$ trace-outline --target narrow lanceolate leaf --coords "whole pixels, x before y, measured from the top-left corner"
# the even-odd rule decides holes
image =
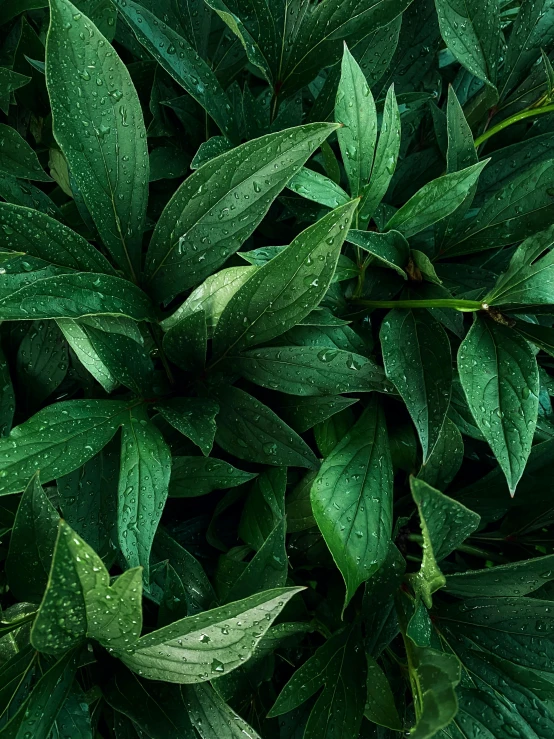
[[[498,59],[501,47],[500,10],[498,0],[435,0],[442,37],[457,60],[473,75],[493,86],[496,84]]]
[[[423,559],[419,572],[409,576],[416,591],[420,594],[429,609],[432,605],[432,594],[447,582],[439,567],[438,563],[448,555],[472,533],[479,525],[480,517],[457,501],[448,497],[421,480],[411,477],[410,484],[412,495],[418,509],[423,541]]]
[[[40,484],[38,474],[34,474],[20,500],[10,539],[10,545],[6,562],[6,572],[11,592],[18,601],[38,603],[41,599],[46,586],[56,539],[59,516]]]
[[[83,272],[87,271],[114,275],[115,271],[105,257],[76,232],[40,211],[3,202],[0,205],[0,226],[3,232],[3,246],[8,249],[41,259],[53,265]]]
[[[24,86],[30,82],[31,78],[27,76],[13,71],[4,67],[0,67],[0,109],[7,115],[8,115],[11,96],[14,91]]]
[[[167,302],[180,292],[199,283],[223,264],[230,255],[236,252],[261,221],[275,198],[323,140],[337,127],[333,124],[312,124],[268,135],[248,142],[210,161],[195,172],[181,185],[164,210],[157,224],[149,246],[146,271],[154,295],[157,300]]]
[[[116,378],[101,360],[83,326],[76,321],[71,319],[57,319],[56,323],[62,332],[69,345],[83,365],[108,393],[112,392],[119,384]]]
[[[363,72],[345,44],[341,68],[341,76],[338,88],[335,106],[335,120],[343,126],[336,132],[350,188],[350,195],[356,198],[369,180],[377,136],[377,114],[374,100]]]
[[[438,736],[437,732],[451,724],[458,711],[458,703],[455,689],[461,678],[461,664],[455,655],[428,648],[410,647],[410,668],[412,689],[419,708],[415,726],[411,730],[409,736],[414,739],[431,739]]]
[[[256,477],[256,473],[245,472],[234,467],[228,462],[211,457],[207,458],[202,456],[194,457],[175,456],[172,461],[171,476],[169,487],[169,494],[173,497],[194,497],[207,494],[215,490],[232,488],[245,483]]]
[[[400,149],[401,133],[401,126],[400,115],[394,91],[394,87],[392,84],[387,93],[384,106],[382,122],[369,183],[363,189],[359,212],[360,221],[365,224],[369,222],[387,191],[396,167]]]
[[[317,306],[325,294],[333,277],[343,241],[348,230],[357,202],[352,202],[336,209],[297,236],[289,246],[255,272],[229,301],[218,323],[214,336],[214,353],[219,356],[265,342],[283,333],[298,323]]]
[[[455,423],[446,417],[437,440],[429,456],[418,473],[418,478],[423,480],[433,487],[440,489],[446,488],[454,478],[462,465],[464,454],[464,445],[462,436]]]
[[[48,584],[31,633],[31,642],[35,648],[48,654],[59,654],[72,647],[87,637],[96,639],[110,651],[122,651],[131,647],[138,639],[142,626],[141,594],[141,569],[127,570],[110,585],[110,576],[102,561],[92,548],[62,520],[59,525],[58,534]],[[60,611],[60,600],[63,600],[63,612]]]
[[[5,436],[9,433],[13,419],[15,408],[15,396],[10,374],[9,367],[4,354],[0,347],[0,438]]]
[[[287,186],[289,189],[305,198],[330,208],[334,208],[344,204],[349,201],[350,197],[341,187],[332,180],[316,171],[303,167],[289,182]]]
[[[478,179],[480,173],[489,161],[485,160],[460,171],[444,175],[426,184],[404,205],[398,210],[386,224],[385,230],[395,229],[408,238],[446,217],[458,208]]]
[[[217,417],[216,443],[229,453],[240,459],[277,466],[297,466],[316,469],[318,465],[315,455],[301,437],[297,434],[268,407],[244,391],[234,387],[220,388],[214,395],[215,400],[219,403],[220,411]]]
[[[345,605],[349,602],[360,584],[369,578],[384,561],[389,547],[392,523],[392,466],[383,411],[374,399],[351,431],[337,445],[324,461],[312,488],[311,497],[314,516],[329,548],[344,578],[346,586]]]
[[[141,345],[129,337],[96,329],[91,326],[85,326],[84,331],[91,344],[93,350],[109,373],[119,383],[126,386],[139,396],[145,396],[151,391],[154,373],[154,366],[149,355]]]
[[[388,377],[394,384],[404,400],[418,432],[425,461],[429,457],[439,437],[449,408],[452,382],[451,355],[449,339],[441,325],[427,310],[402,310],[396,309],[388,313],[383,322],[380,333],[385,369]]]
[[[239,137],[233,117],[230,103],[216,76],[210,67],[198,54],[185,38],[149,11],[131,0],[116,0],[116,4],[122,16],[129,25],[139,41],[165,70],[196,100],[201,104],[226,136],[232,141],[237,141]]]
[[[116,262],[131,277],[136,277],[140,268],[140,253],[148,193],[148,154],[145,129],[140,103],[128,71],[113,48],[92,22],[67,0],[52,0],[50,7],[51,20],[46,43],[46,77],[52,109],[54,135],[66,159],[81,196],[105,245]]]
[[[223,700],[212,686],[205,683],[189,687],[186,693],[185,701],[190,719],[202,739],[246,739],[261,739],[258,733],[250,726]]]
[[[219,410],[217,403],[211,399],[188,397],[175,398],[156,404],[155,408],[163,417],[169,423],[199,447],[204,455],[208,456],[211,451],[216,431],[216,425],[215,418]]]
[[[130,567],[143,566],[146,583],[149,576],[149,560],[152,543],[167,498],[171,464],[171,452],[159,430],[149,420],[143,407],[136,407],[128,412],[122,428],[121,463],[118,493],[118,536],[120,549]]]
[[[122,661],[132,670],[149,679],[181,684],[205,682],[242,665],[250,656],[284,606],[302,588],[282,588],[263,592],[234,603],[185,618],[150,634],[140,640],[133,653],[122,656]]]
[[[260,475],[252,486],[244,506],[239,527],[239,534],[243,541],[257,551],[261,548],[275,527],[285,517],[285,496],[287,484],[287,468],[268,468]]]
[[[536,63],[541,49],[550,52],[554,39],[554,26],[552,22],[552,5],[550,0],[539,0],[535,2],[522,3],[510,32],[505,58],[502,89],[504,93],[508,92],[521,82],[534,64]]]
[[[27,142],[15,129],[10,126],[4,124],[0,124],[0,172],[18,178],[34,180],[45,182],[51,182],[51,178],[45,173],[40,164],[35,152]]]
[[[149,320],[153,318],[152,306],[147,295],[129,281],[114,276],[87,272],[64,274],[45,278],[24,286],[0,299],[0,320],[30,320],[54,318],[80,318],[88,316],[118,316],[127,317],[138,321]]]
[[[8,437],[0,439],[0,495],[21,492],[36,471],[40,469],[41,481],[45,483],[69,473],[81,466],[95,455],[109,442],[124,419],[123,413],[130,405],[124,401],[102,400],[74,400],[61,402],[44,408],[24,423],[14,428]]]
[[[509,597],[524,596],[539,589],[546,583],[553,579],[554,555],[546,556],[497,566],[480,570],[460,572],[447,576],[446,591],[461,597]]]
[[[376,261],[378,266],[394,269],[400,276],[407,280],[407,274],[405,270],[409,260],[410,252],[408,241],[400,232],[393,230],[383,233],[350,229],[346,240],[368,252],[372,259]]]
[[[243,376],[253,382],[267,388],[290,394],[304,396],[335,395],[348,392],[368,392],[372,390],[386,391],[390,390],[382,369],[371,360],[360,355],[326,346],[285,346],[250,350],[241,354],[232,364]]]
[[[530,452],[538,415],[539,375],[534,353],[527,342],[510,329],[488,318],[477,318],[460,347],[458,357],[460,379],[472,413],[482,433],[491,447],[505,475],[512,496],[523,473]]]

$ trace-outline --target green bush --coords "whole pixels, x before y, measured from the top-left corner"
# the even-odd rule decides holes
[[[0,739],[394,739],[552,739],[554,735],[554,411],[554,70],[553,0],[113,0],[5,0],[0,6],[0,496]]]

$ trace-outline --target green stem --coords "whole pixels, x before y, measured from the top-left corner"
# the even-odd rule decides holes
[[[513,124],[534,116],[554,111],[554,104],[543,107],[527,109],[516,114],[504,120],[484,133],[475,140],[474,144],[476,148],[479,146],[491,137]]]
[[[404,300],[372,301],[359,299],[355,301],[357,304],[372,308],[448,308],[457,310],[463,312],[475,312],[483,309],[483,303],[479,301],[456,299],[438,299]]]

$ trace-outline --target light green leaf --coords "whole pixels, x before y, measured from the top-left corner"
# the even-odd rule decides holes
[[[297,236],[290,245],[268,263],[259,268],[233,296],[222,313],[215,332],[213,345],[215,355],[220,356],[271,340],[295,325],[318,305],[328,288],[334,273],[341,248],[357,203],[352,202],[336,209]]]
[[[45,182],[51,182],[50,177],[45,173],[40,164],[35,152],[27,142],[14,128],[4,124],[0,124],[0,172],[19,178]]]
[[[335,107],[335,120],[343,126],[337,131],[337,135],[344,165],[350,186],[351,197],[357,197],[368,182],[370,176],[377,137],[377,114],[374,100],[363,72],[345,44],[341,67],[341,76],[337,92]]]
[[[325,346],[280,346],[252,350],[242,353],[232,364],[248,380],[264,387],[293,395],[306,396],[333,395],[350,392],[368,392],[375,390],[386,392],[393,390],[387,382],[382,369],[371,360],[361,355]]]
[[[452,382],[451,357],[450,344],[446,333],[438,321],[428,311],[395,309],[388,313],[382,324],[380,336],[386,373],[388,378],[394,383],[405,403],[417,429],[422,447],[424,460],[427,460],[439,438],[449,406]]]
[[[334,208],[347,203],[350,199],[349,195],[337,184],[332,180],[316,171],[304,167],[286,184],[289,189],[305,198],[330,208]]]
[[[390,218],[385,227],[386,231],[395,230],[399,231],[407,238],[421,231],[448,216],[460,206],[477,180],[489,160],[485,160],[459,171],[444,175],[426,184],[417,192]]]
[[[336,128],[336,124],[311,124],[268,135],[248,142],[211,160],[195,172],[181,185],[164,210],[157,224],[149,246],[147,257],[146,273],[156,300],[167,302],[180,292],[201,282],[225,262],[230,255],[236,252],[261,221],[274,199],[310,156],[318,145]]]
[[[276,466],[296,466],[317,469],[317,459],[307,444],[268,407],[244,391],[233,387],[218,389],[213,395],[221,408],[217,418],[216,443],[226,451],[240,459]]]
[[[517,484],[523,474],[532,443],[538,415],[539,376],[534,352],[526,341],[513,331],[489,318],[478,317],[460,346],[458,356],[458,366],[461,382],[472,414],[480,430],[492,449],[507,479],[510,492],[514,496]]]
[[[384,414],[377,402],[373,399],[356,424],[325,459],[311,489],[311,497],[314,516],[334,559],[342,574],[346,585],[345,606],[349,602],[360,584],[369,578],[382,564],[387,554],[392,530],[392,469]]]
[[[118,492],[118,535],[120,549],[130,567],[143,566],[145,582],[148,582],[150,550],[168,493],[168,489],[171,465],[171,452],[160,431],[150,422],[143,406],[137,406],[126,412],[122,430],[121,447],[121,462]]]
[[[5,460],[0,471],[0,495],[4,495],[21,492],[35,472],[40,469],[41,481],[45,483],[71,472],[82,465],[98,453],[112,438],[124,419],[124,413],[130,406],[124,401],[100,400],[73,400],[60,402],[45,408],[20,425],[14,428],[9,436],[0,439],[0,457]]]
[[[39,603],[46,587],[56,539],[59,517],[51,502],[44,492],[40,484],[38,472],[31,479],[20,501],[11,534],[8,555],[5,566],[11,593],[18,601]]]
[[[256,477],[256,473],[246,472],[236,468],[227,462],[214,458],[183,456],[175,456],[172,461],[171,476],[169,487],[169,496],[188,498],[204,495],[216,490],[232,488],[243,484]]]
[[[121,659],[131,670],[149,679],[181,684],[205,682],[239,667],[250,657],[261,639],[285,605],[301,588],[279,588],[254,595],[240,601],[185,618],[142,637],[132,654],[123,655]]]
[[[35,648],[48,654],[60,654],[88,637],[97,640],[110,651],[121,651],[131,648],[138,639],[142,626],[141,569],[127,570],[110,585],[110,575],[99,556],[64,521],[60,521],[48,585],[31,632],[31,642]],[[63,613],[60,612],[60,600],[63,600]]]
[[[408,242],[400,232],[393,230],[383,233],[350,229],[346,238],[348,242],[357,246],[370,254],[372,259],[376,261],[378,266],[388,267],[396,271],[403,279],[407,280],[405,269],[408,262],[410,251]]]
[[[139,41],[162,67],[203,107],[229,139],[236,142],[239,138],[230,103],[216,76],[209,66],[199,55],[186,39],[148,10],[131,0],[115,0],[115,4]]]
[[[109,275],[85,272],[58,275],[38,280],[0,298],[0,320],[30,320],[52,318],[79,318],[89,316],[124,316],[140,321],[153,319],[152,307],[148,296],[129,281]]]
[[[410,485],[413,499],[417,505],[423,539],[423,559],[419,572],[408,576],[415,590],[420,595],[428,608],[432,606],[432,594],[446,584],[446,579],[439,568],[438,563],[448,555],[472,533],[479,525],[480,517],[457,501],[446,496],[423,481],[410,476]]]
[[[109,43],[92,22],[67,0],[51,0],[51,19],[46,44],[46,78],[52,109],[54,135],[66,159],[81,196],[110,254],[127,275],[136,278],[139,270],[143,227],[148,195],[148,153],[142,112],[137,94],[127,69]],[[88,40],[83,45],[82,36]]]
[[[258,733],[241,718],[219,695],[210,684],[204,683],[192,686],[187,689],[185,700],[190,720],[202,739],[249,739],[261,739]]]
[[[166,421],[197,445],[205,456],[210,455],[216,431],[216,425],[215,418],[219,410],[217,403],[211,399],[190,397],[174,398],[156,404],[155,408]]]
[[[386,95],[380,132],[369,183],[363,189],[361,202],[359,208],[359,217],[361,222],[365,224],[369,222],[386,193],[395,170],[400,150],[401,132],[401,123],[399,110],[394,91],[395,86],[391,85]]]
[[[441,33],[449,49],[460,63],[472,74],[492,86],[496,85],[498,59],[501,47],[500,10],[498,0],[435,0]]]

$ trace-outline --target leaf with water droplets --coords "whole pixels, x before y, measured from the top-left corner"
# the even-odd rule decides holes
[[[205,683],[188,687],[185,696],[185,701],[189,714],[190,720],[202,739],[252,739],[261,739],[258,733],[250,726],[225,702],[211,685]]]
[[[91,325],[82,327],[94,352],[98,357],[102,365],[117,382],[127,387],[139,396],[147,396],[152,390],[152,384],[154,380],[154,366],[150,356],[143,346],[127,336],[99,330]]]
[[[414,588],[429,609],[432,604],[432,593],[445,586],[446,580],[439,568],[438,563],[448,555],[472,533],[479,525],[480,517],[457,501],[446,496],[418,478],[410,477],[411,492],[418,509],[423,541],[423,559],[419,572],[408,576]]]
[[[522,82],[536,63],[542,48],[547,53],[551,52],[554,41],[554,26],[552,22],[552,5],[550,0],[537,0],[533,2],[526,2],[521,4],[510,33],[505,56],[505,62],[502,71],[502,92],[505,94]]]
[[[40,602],[46,586],[56,539],[59,516],[40,484],[38,472],[31,479],[23,494],[19,504],[10,539],[10,545],[6,562],[6,572],[10,589],[16,600],[35,603]]]
[[[383,353],[383,359],[387,376],[394,384],[404,400],[418,432],[422,447],[424,460],[431,454],[441,432],[449,406],[452,381],[450,342],[446,333],[438,321],[428,311],[395,309],[388,313],[382,324],[380,335]]]
[[[366,655],[367,663],[367,697],[364,712],[365,717],[371,722],[391,729],[397,731],[402,731],[402,724],[396,707],[392,690],[385,674],[379,665],[370,655]]]
[[[27,142],[15,129],[10,126],[4,124],[0,124],[0,172],[16,177],[21,178],[45,182],[51,182],[51,178],[45,173],[40,164],[35,152]]]
[[[113,48],[92,22],[68,0],[52,0],[50,25],[46,45],[46,77],[52,110],[53,133],[66,159],[79,191],[100,235],[112,257],[128,276],[136,278],[139,272],[142,235],[148,195],[149,166],[145,127],[138,97],[127,69]]]
[[[515,493],[517,484],[523,474],[530,451],[537,421],[539,398],[539,376],[535,355],[529,344],[510,328],[487,317],[477,318],[459,348],[458,363],[460,378],[472,414],[480,430],[492,449],[498,462],[506,477],[511,495]]]
[[[173,497],[190,498],[207,494],[215,490],[227,489],[241,485],[256,477],[256,473],[245,472],[232,466],[228,462],[210,457],[196,457],[174,456],[172,461],[171,476],[169,487],[169,495]]]
[[[67,342],[81,363],[101,385],[107,393],[111,393],[119,384],[116,378],[101,360],[85,330],[85,327],[81,325],[75,320],[62,318],[55,321],[62,332]]]
[[[0,67],[0,109],[8,116],[10,102],[13,92],[29,83],[32,79],[25,75],[13,71],[5,67]]]
[[[337,184],[325,176],[314,170],[304,167],[286,184],[289,189],[305,198],[330,208],[334,208],[347,203],[350,199],[349,195]]]
[[[149,560],[152,543],[167,498],[171,466],[171,452],[160,431],[149,419],[143,406],[136,406],[128,411],[122,427],[120,476],[118,490],[118,537],[120,549],[130,567],[143,566],[145,582],[149,581]]]
[[[32,475],[39,469],[43,483],[72,472],[97,454],[112,438],[124,419],[123,415],[130,404],[124,401],[104,400],[73,400],[56,403],[45,408],[20,425],[15,427],[8,437],[0,438],[0,496],[20,492],[24,489]]]
[[[334,559],[342,574],[346,585],[345,607],[349,602],[359,585],[377,571],[387,555],[392,529],[392,468],[385,421],[383,411],[376,400],[372,399],[369,405],[355,425],[325,459],[312,487],[311,497],[314,516]]]
[[[334,124],[322,124],[318,123],[285,130],[250,141],[207,162],[184,182],[171,199],[160,216],[149,246],[146,265],[146,274],[155,298],[160,301],[168,302],[180,292],[201,282],[225,262],[244,242],[258,225],[281,190],[311,155],[316,147],[338,127]]]
[[[219,410],[217,403],[210,399],[205,398],[183,397],[181,398],[173,398],[156,404],[155,408],[163,417],[169,423],[199,447],[204,455],[208,456],[211,451],[216,431],[216,425],[215,418]]]
[[[386,267],[395,270],[404,280],[408,279],[405,271],[410,255],[409,243],[400,232],[393,230],[383,233],[350,229],[346,238],[347,241],[368,252],[375,266]]]
[[[202,309],[197,309],[185,315],[164,334],[163,341],[163,348],[168,358],[184,371],[203,371],[205,364],[208,338],[206,316]]]
[[[447,487],[454,478],[462,465],[464,453],[464,445],[461,433],[455,423],[446,417],[434,446],[428,458],[421,467],[417,476],[433,487],[442,489]]]
[[[60,521],[48,584],[31,633],[31,642],[36,649],[47,654],[58,654],[74,646],[87,637],[97,640],[110,651],[121,651],[132,647],[139,637],[142,625],[142,593],[140,568],[125,571],[110,586],[110,576],[100,557],[64,521]]]
[[[554,554],[521,561],[478,570],[471,570],[447,576],[445,590],[459,597],[505,597],[524,596],[537,590],[554,578]]]
[[[213,679],[218,675],[235,669],[248,660],[261,639],[289,600],[303,589],[295,587],[270,590],[249,597],[240,601],[192,616],[187,617],[143,637],[132,654],[122,655],[121,659],[131,670],[147,678],[180,684],[205,682]]]
[[[232,297],[222,314],[215,331],[213,344],[215,356],[220,358],[225,355],[251,346],[269,341],[295,325],[320,303],[331,282],[343,242],[349,227],[357,202],[351,202],[336,209],[297,236],[289,246],[267,263],[258,269]]]

